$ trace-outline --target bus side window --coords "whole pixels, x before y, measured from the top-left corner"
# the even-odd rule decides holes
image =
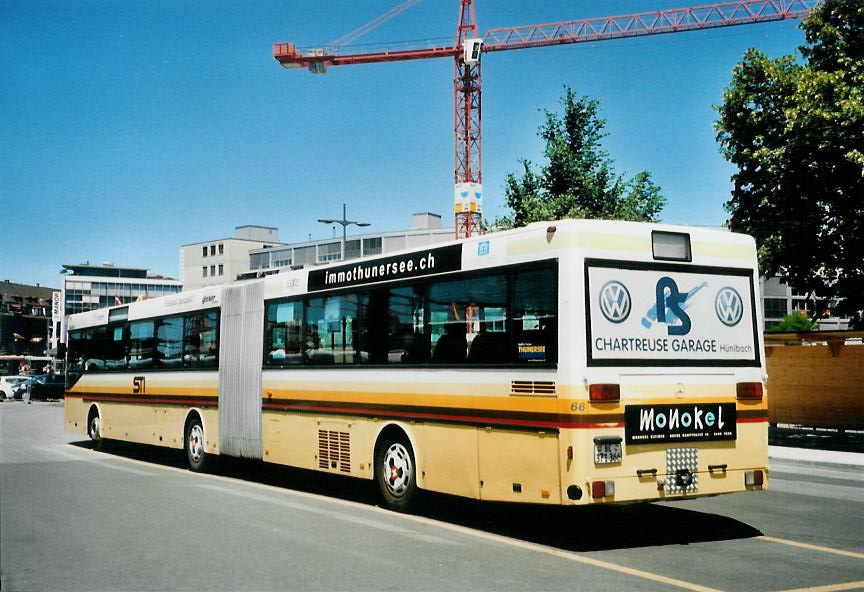
[[[69,369],[80,372],[85,371],[91,372],[105,370],[106,327],[102,326],[69,332]]]
[[[151,368],[154,366],[155,346],[155,340],[154,323],[151,319],[147,321],[136,321],[129,324],[128,367],[134,370]]]
[[[447,281],[436,282],[430,285],[428,295],[430,315],[429,325],[432,350],[430,361],[434,364],[458,364],[465,363],[467,355],[467,338],[466,309],[469,304],[466,300],[466,280],[458,279]]]
[[[359,294],[359,322],[355,322],[354,343],[361,364],[386,364],[388,359],[388,293],[386,289],[377,289],[370,292]]]
[[[128,323],[121,325],[110,325],[105,328],[105,332],[102,336],[94,335],[96,337],[103,337],[96,342],[98,343],[99,356],[103,364],[103,369],[110,370],[126,370],[128,363]]]
[[[358,316],[361,308],[359,304],[360,298],[359,294],[343,294],[324,298],[313,298],[309,300],[305,311],[306,351],[306,362],[311,365],[354,364],[360,357],[355,348],[355,338],[360,328]]]
[[[183,367],[198,368],[212,368],[218,366],[218,314],[214,311],[199,313],[186,316],[184,320],[183,359]]]
[[[67,366],[69,371],[83,371],[88,345],[88,341],[86,337],[86,331],[82,330],[76,331],[69,331],[67,342]]]
[[[180,316],[165,318],[157,321],[156,332],[156,345],[158,362],[157,367],[170,368],[177,368],[182,366],[183,340],[183,320]]]
[[[557,303],[556,274],[553,268],[544,269],[519,272],[514,277],[513,294],[514,332],[517,345],[517,363],[557,363]]]
[[[429,340],[425,332],[423,292],[418,288],[409,286],[389,289],[389,293],[387,313],[387,363],[394,364],[402,363],[415,364],[426,363],[429,353]]]
[[[265,340],[264,365],[269,366],[301,365],[303,361],[302,323],[303,313],[301,300],[289,302],[271,303],[267,305],[265,329]]]
[[[498,273],[472,278],[446,281],[433,284],[429,290],[431,338],[434,345],[431,359],[432,363],[453,364],[471,363],[482,364],[504,364],[512,362],[512,339],[508,331],[508,284],[506,275]]]

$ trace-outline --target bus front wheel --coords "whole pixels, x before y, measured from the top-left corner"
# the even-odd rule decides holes
[[[192,471],[197,472],[204,471],[208,463],[208,456],[205,451],[204,442],[204,431],[200,418],[196,415],[191,418],[187,425],[185,437],[185,448],[187,456],[188,465]]]
[[[416,465],[412,448],[406,437],[395,437],[391,436],[383,439],[377,449],[375,464],[376,480],[386,506],[392,510],[400,512],[406,512],[414,505],[418,491],[416,480]]]

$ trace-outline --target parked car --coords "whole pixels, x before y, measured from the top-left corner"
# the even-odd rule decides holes
[[[0,377],[0,390],[4,399],[22,399],[23,390],[18,387],[23,385],[29,380],[29,376],[13,375]]]
[[[31,379],[29,387],[30,389],[30,400],[60,399],[64,398],[65,392],[65,377],[61,374],[45,374],[41,375],[34,375]]]

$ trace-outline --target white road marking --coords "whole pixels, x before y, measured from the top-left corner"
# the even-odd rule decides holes
[[[324,516],[338,520],[404,536],[435,544],[460,545],[460,543],[431,535],[425,534],[399,527],[386,524],[379,521],[371,520],[305,504],[287,501],[282,499],[220,486],[199,484],[198,487],[216,491],[230,495],[251,499],[265,503],[270,503],[300,511]],[[278,488],[273,491],[284,495],[285,491]],[[368,506],[358,506],[366,508]]]

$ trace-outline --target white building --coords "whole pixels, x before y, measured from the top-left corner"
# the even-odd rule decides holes
[[[248,225],[235,227],[235,237],[207,241],[184,245],[180,249],[180,272],[183,289],[188,290],[214,285],[232,282],[240,275],[250,271],[250,251],[280,245],[278,238],[278,228]]]
[[[412,229],[398,231],[370,233],[346,237],[344,246],[345,260],[374,255],[454,240],[454,230],[450,228],[441,228],[441,215],[425,212],[412,214]],[[249,268],[251,272],[265,273],[297,266],[315,265],[340,260],[342,251],[342,237],[323,239],[254,250],[249,253]]]
[[[762,278],[760,282],[763,306],[764,329],[769,329],[794,311],[802,311],[807,317],[811,316],[812,311],[808,310],[808,295],[803,293],[784,283],[778,278]],[[832,313],[818,321],[819,330],[849,330],[849,319],[837,317]],[[837,302],[833,301],[829,306],[830,311],[836,310]]]

